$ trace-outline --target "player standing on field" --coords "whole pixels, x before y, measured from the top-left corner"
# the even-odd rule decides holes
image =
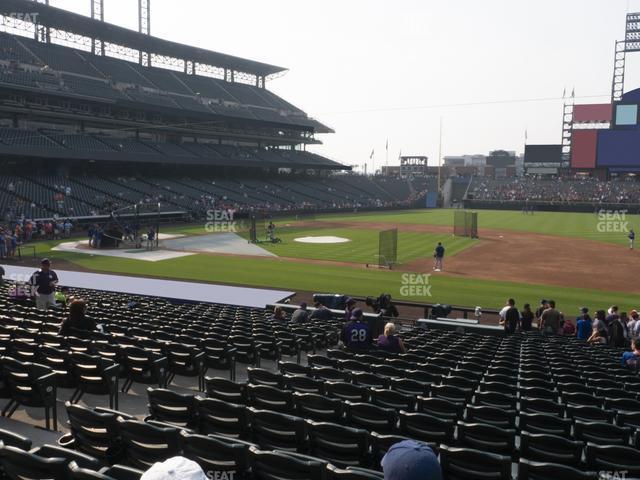
[[[632,250],[634,248],[635,234],[634,230],[632,228],[629,232],[628,236],[629,240],[629,248]]]
[[[437,246],[434,251],[434,265],[433,269],[438,272],[443,270],[443,260],[445,252],[445,248],[443,247],[441,242],[438,242]]]

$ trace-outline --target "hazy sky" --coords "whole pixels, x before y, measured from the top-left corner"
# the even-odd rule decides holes
[[[300,0],[180,0],[152,0],[151,32],[155,36],[287,67],[289,73],[268,83],[267,87],[336,130],[336,134],[320,136],[325,144],[312,150],[347,164],[363,165],[374,148],[376,165],[385,164],[385,142],[389,138],[389,164],[397,164],[398,153],[430,156],[430,164],[437,164],[440,116],[444,119],[442,155],[485,153],[492,149],[523,150],[525,129],[530,143],[560,143],[563,89],[575,89],[576,97],[602,96],[576,100],[583,103],[605,101],[610,97],[615,39],[623,39],[626,11],[640,11],[640,0],[325,0],[320,3]],[[105,0],[106,21],[137,29],[137,2],[133,0]],[[640,54],[628,56],[627,91],[640,85]],[[52,5],[88,15],[90,0],[49,0]],[[523,100],[552,98],[556,100],[517,102]]]

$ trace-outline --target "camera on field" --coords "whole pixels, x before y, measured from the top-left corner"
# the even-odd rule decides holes
[[[365,300],[366,305],[373,309],[374,312],[386,317],[398,317],[399,313],[396,306],[393,304],[392,299],[390,294],[383,293],[377,297],[367,297]]]

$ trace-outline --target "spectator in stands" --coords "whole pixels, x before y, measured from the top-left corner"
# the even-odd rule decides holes
[[[616,316],[609,326],[609,344],[617,348],[622,348],[628,344],[629,338],[625,319],[626,317],[626,312],[622,312],[624,313]]]
[[[271,320],[282,323],[284,323],[287,321],[285,312],[284,311],[282,307],[278,306],[274,308],[273,316],[272,314]]]
[[[54,293],[58,280],[57,274],[49,268],[51,264],[50,259],[46,258],[41,261],[41,268],[33,274],[29,282],[35,290],[36,302],[36,306],[38,309],[45,310],[49,307],[55,307],[55,302]]]
[[[562,315],[562,335],[567,336],[575,336],[576,334],[576,327],[569,318],[564,319],[564,315],[560,314]]]
[[[390,322],[385,325],[383,334],[377,338],[377,345],[379,349],[386,351],[390,353],[406,353],[406,349],[403,343],[402,339],[396,336],[396,328],[394,323]]]
[[[310,319],[329,320],[331,319],[332,315],[331,311],[326,306],[319,302],[314,303],[315,310],[310,314]]]
[[[609,338],[607,326],[605,321],[606,317],[606,312],[603,310],[598,310],[596,313],[595,318],[592,324],[592,334],[590,338],[593,337],[593,332],[597,332],[599,336],[605,338],[605,342],[608,341],[608,336]]]
[[[97,326],[95,321],[86,315],[87,307],[87,303],[83,300],[77,299],[72,301],[69,307],[69,316],[62,323],[59,334],[63,336],[83,336],[84,333],[94,331],[96,330]]]
[[[64,286],[58,291],[56,291],[54,296],[56,304],[59,307],[64,308],[68,305],[70,293],[69,287]]]
[[[44,227],[45,235],[48,240],[50,240],[54,239],[54,227],[52,222],[49,221],[45,222]]]
[[[63,225],[64,231],[64,236],[65,238],[69,238],[71,236],[71,232],[73,225],[70,219],[66,219]]]
[[[291,317],[291,323],[297,324],[306,323],[309,319],[309,313],[307,309],[307,305],[305,302],[301,302],[299,308],[294,311]]]
[[[619,318],[618,310],[618,306],[617,305],[613,305],[608,309],[606,319],[605,317],[605,322],[607,326],[608,329],[614,321]]]
[[[640,362],[640,339],[636,339],[631,341],[631,352],[624,352],[621,358],[621,366],[633,369],[638,369]]]
[[[600,330],[596,328],[593,328],[591,336],[586,341],[590,344],[606,344],[608,340],[606,335],[606,331],[604,330]]]
[[[436,455],[431,447],[424,443],[414,440],[404,440],[391,446],[382,459],[381,464],[384,476],[384,480],[443,480],[442,471]]]
[[[627,338],[630,338],[628,327],[628,322],[629,324],[630,319],[627,313],[628,312],[621,312],[620,315],[620,321],[624,327],[625,334]]]
[[[33,232],[33,223],[29,221],[29,222],[26,223],[24,230],[24,237],[26,242],[30,242],[32,238]]]
[[[532,325],[534,318],[534,313],[531,309],[530,303],[525,303],[521,312],[521,317],[520,321],[521,327],[521,331],[529,331],[532,329]]]
[[[354,310],[356,305],[356,301],[352,298],[347,298],[345,304],[346,305],[345,310],[345,321],[347,322],[351,320],[353,310]]]
[[[0,267],[0,286],[1,288],[4,284],[4,279],[5,271],[3,267],[1,265]]]
[[[540,317],[539,329],[547,335],[555,335],[560,333],[561,313],[556,309],[556,305],[554,300],[548,300],[548,308],[543,311]]]
[[[548,302],[546,299],[542,299],[539,306],[536,310],[535,315],[535,317],[538,323],[538,325],[540,325],[541,317],[542,313],[549,307]]]
[[[140,480],[213,480],[215,472],[211,472],[211,478],[209,478],[202,469],[198,463],[181,456],[177,456],[168,459],[162,462],[156,462],[141,475]],[[233,478],[232,474],[227,478]]]
[[[6,242],[6,234],[4,230],[0,228],[0,259],[5,259],[7,255]]]
[[[519,326],[520,322],[520,314],[519,310],[515,306],[515,301],[512,297],[507,300],[507,303],[499,313],[500,318],[500,322],[504,327],[506,334],[511,334],[515,333]]]
[[[342,331],[341,338],[342,342],[348,350],[353,350],[357,351],[368,350],[372,344],[372,336],[370,327],[363,319],[363,311],[360,309],[353,309],[350,321],[346,323]]]
[[[10,257],[14,257],[16,253],[18,245],[18,238],[14,232],[9,238],[8,241],[8,256]]]
[[[576,337],[581,340],[587,340],[590,336],[592,332],[592,320],[589,314],[589,309],[586,307],[582,307],[580,310],[580,315],[576,319]]]
[[[630,338],[635,339],[640,338],[640,316],[636,310],[632,310],[630,313],[630,319],[627,325]]]

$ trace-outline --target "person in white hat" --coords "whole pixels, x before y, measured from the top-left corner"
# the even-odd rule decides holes
[[[140,480],[208,480],[207,476],[200,466],[195,462],[179,455],[168,459],[162,462],[156,462],[142,475]]]

